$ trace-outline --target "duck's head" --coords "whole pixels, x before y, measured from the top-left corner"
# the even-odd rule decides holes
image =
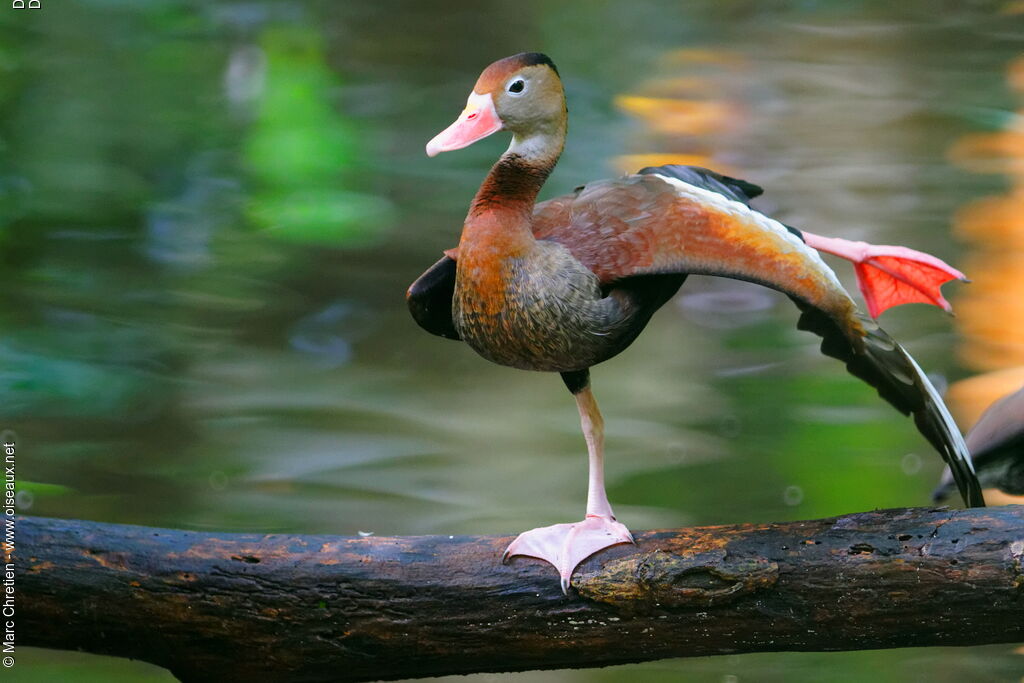
[[[518,147],[528,152],[534,146],[557,144],[559,153],[565,132],[566,110],[564,92],[555,64],[545,55],[540,53],[522,53],[494,62],[483,71],[468,99],[466,107],[455,122],[432,139],[426,146],[427,155],[432,157],[442,152],[460,149],[501,130],[510,131],[513,135],[512,151]]]

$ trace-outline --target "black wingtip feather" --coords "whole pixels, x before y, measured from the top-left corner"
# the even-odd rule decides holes
[[[749,205],[750,200],[762,195],[764,191],[761,187],[747,181],[723,175],[709,169],[697,166],[675,165],[664,165],[655,167],[646,167],[640,170],[638,174],[655,174],[674,178],[703,189],[718,193],[731,199]]]
[[[912,415],[917,428],[940,454],[949,466],[965,504],[971,507],[980,507],[985,505],[979,482],[960,432],[931,383],[905,350],[871,320],[862,320],[865,332],[860,348],[850,341],[836,321],[822,311],[798,299],[792,298],[802,312],[798,325],[799,329],[810,331],[822,337],[821,349],[824,354],[844,362],[849,372],[876,389],[879,395],[903,413]]]

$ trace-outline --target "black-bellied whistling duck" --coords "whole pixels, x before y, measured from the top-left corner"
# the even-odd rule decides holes
[[[557,69],[546,55],[525,52],[493,63],[482,72],[459,119],[427,144],[427,155],[459,149],[501,130],[512,132],[512,144],[493,167],[471,203],[459,244],[408,288],[408,304],[417,323],[434,334],[464,341],[487,360],[520,369],[559,372],[576,400],[589,456],[589,488],[585,520],[525,531],[506,549],[505,558],[520,554],[543,559],[557,567],[565,591],[576,564],[609,545],[633,541],[630,532],[615,517],[606,495],[603,477],[603,422],[590,387],[589,368],[620,353],[637,337],[655,311],[673,296],[689,273],[710,274],[757,282],[788,294],[801,310],[800,327],[823,336],[822,352],[845,362],[850,372],[869,383],[902,412],[913,414],[918,427],[946,460],[968,505],[984,505],[962,438],[938,394],[914,360],[871,320],[858,315],[855,304],[810,244],[855,261],[868,274],[866,297],[875,314],[889,305],[922,299],[947,307],[937,284],[962,275],[934,258],[900,247],[880,247],[800,233],[750,208],[747,202],[762,191],[752,184],[691,167],[669,166],[648,168],[635,175],[589,183],[573,193],[535,205],[536,196],[562,153],[567,127],[566,101]]]
[[[965,440],[982,486],[994,488],[1012,496],[1024,496],[1024,386],[1016,391],[999,399],[986,409],[968,433]],[[942,500],[951,493],[953,486],[953,476],[947,468],[934,495],[936,501]]]

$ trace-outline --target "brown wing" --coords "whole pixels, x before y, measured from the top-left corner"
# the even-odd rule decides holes
[[[788,294],[802,311],[799,327],[822,336],[822,353],[843,361],[851,373],[877,389],[880,395],[905,414],[912,414],[919,429],[948,463],[967,505],[985,504],[961,435],[936,390],[910,355],[874,322],[862,316],[827,264],[790,229],[750,208],[746,203],[671,177],[651,174],[597,182],[581,187],[574,195],[558,198],[536,207],[534,233],[538,239],[549,239],[563,244],[608,287],[638,276],[674,273],[709,274],[756,282]]]
[[[840,322],[853,340],[864,336],[853,301],[815,251],[778,222],[720,194],[655,175],[634,175],[620,179],[595,182],[579,189],[575,195],[557,198],[537,207],[534,230],[537,239],[550,239],[568,247],[575,257],[596,273],[604,285],[636,275],[676,272],[715,275],[756,282],[788,294],[826,312]]]

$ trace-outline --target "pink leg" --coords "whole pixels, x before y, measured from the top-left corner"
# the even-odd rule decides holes
[[[611,545],[634,542],[628,528],[616,521],[605,491],[603,464],[603,421],[589,386],[575,395],[581,418],[581,423],[588,449],[589,465],[589,480],[586,518],[581,522],[558,524],[523,532],[506,549],[502,560],[518,555],[530,556],[547,561],[559,571],[563,593],[567,594],[572,574],[578,564],[591,555]]]
[[[951,312],[951,304],[941,295],[940,286],[953,279],[967,281],[965,275],[934,256],[903,247],[873,245],[866,243],[826,237],[803,232],[804,241],[814,249],[835,255],[853,262],[858,283],[870,315],[875,319],[889,307],[909,303],[930,303]]]

